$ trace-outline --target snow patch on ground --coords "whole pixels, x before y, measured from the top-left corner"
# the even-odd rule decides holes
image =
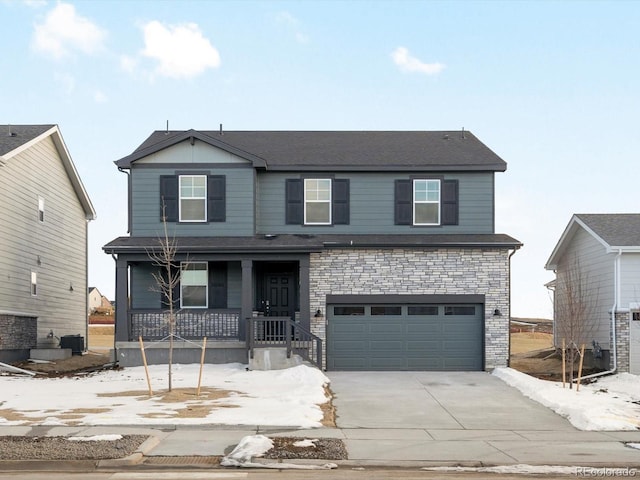
[[[0,375],[0,389],[3,393],[1,409],[6,413],[0,419],[0,425],[20,425],[36,423],[42,425],[65,425],[71,421],[84,425],[107,425],[184,424],[197,425],[216,424],[239,425],[269,425],[314,428],[322,426],[323,413],[319,405],[327,401],[324,387],[330,380],[318,369],[302,365],[283,370],[263,371],[248,371],[244,364],[205,364],[203,370],[202,387],[231,391],[226,397],[208,400],[192,395],[182,401],[164,401],[161,393],[167,389],[167,365],[150,365],[149,369],[154,396],[149,397],[144,367],[133,367],[101,372],[83,377],[35,378],[13,375]],[[198,384],[199,364],[177,365],[173,366],[172,384],[174,390],[187,389],[194,392]],[[199,406],[212,407],[204,417],[182,416],[178,413]]]
[[[563,388],[562,383],[541,380],[510,368],[496,368],[492,373],[520,391],[526,396],[551,409],[566,418],[579,430],[604,431],[636,430],[640,428],[640,405],[636,402],[640,402],[640,382],[638,376],[625,373],[600,378],[593,383],[586,385],[581,385],[578,392],[575,384],[571,390],[568,384]]]

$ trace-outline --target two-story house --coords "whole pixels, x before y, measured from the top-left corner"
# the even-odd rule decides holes
[[[48,346],[58,338],[67,335],[87,336],[87,242],[88,222],[96,217],[95,211],[73,163],[57,125],[1,125],[0,131],[0,258],[0,361],[7,362],[29,359],[31,349],[41,346]]]
[[[522,244],[508,235],[495,233],[494,173],[506,171],[506,163],[468,131],[213,131],[155,131],[133,153],[115,162],[118,168],[129,176],[129,236],[117,238],[103,248],[116,258],[116,345],[120,362],[134,364],[140,361],[137,338],[152,340],[167,334],[165,319],[166,299],[155,290],[153,273],[159,270],[150,257],[163,233],[163,218],[177,246],[175,269],[181,281],[174,294],[179,336],[187,339],[208,338],[207,361],[247,361],[246,338],[257,336],[251,318],[283,317],[322,340],[323,365],[330,370],[482,370],[507,365],[509,352],[510,257]],[[198,361],[201,353],[185,344],[175,361]]]

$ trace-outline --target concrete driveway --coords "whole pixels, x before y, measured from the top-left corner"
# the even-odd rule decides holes
[[[331,388],[335,395],[334,402],[337,412],[337,427],[342,428],[454,430],[509,431],[519,430],[554,431],[577,431],[568,421],[546,408],[522,395],[519,391],[486,372],[326,372],[331,381]]]

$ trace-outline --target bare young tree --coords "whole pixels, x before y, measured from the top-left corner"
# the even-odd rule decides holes
[[[584,269],[577,257],[574,256],[558,271],[555,296],[556,300],[555,314],[556,330],[558,336],[557,340],[565,339],[567,351],[566,361],[570,377],[569,383],[572,388],[576,366],[575,362],[580,354],[580,345],[589,343],[593,338],[598,312],[597,308],[599,292],[599,288],[591,279],[588,272]]]
[[[168,390],[172,392],[172,369],[174,338],[176,334],[177,313],[175,309],[175,303],[174,292],[180,281],[180,264],[175,260],[177,249],[177,241],[175,237],[169,236],[166,219],[164,202],[163,201],[162,212],[163,236],[157,238],[158,246],[154,249],[147,251],[147,254],[152,261],[154,266],[158,267],[158,272],[151,272],[155,283],[151,288],[151,290],[159,293],[167,306],[167,310],[165,316],[168,327],[169,350],[168,371]]]

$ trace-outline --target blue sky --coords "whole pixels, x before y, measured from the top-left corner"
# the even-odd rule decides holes
[[[573,213],[638,213],[638,168],[640,157],[640,2],[619,2],[347,1],[252,2],[248,1],[38,1],[1,0],[0,124],[57,123],[99,216],[90,226],[89,283],[113,299],[115,262],[101,251],[101,246],[126,232],[126,178],[111,162],[131,153],[154,129],[176,129],[217,129],[220,123],[230,130],[470,130],[508,163],[508,172],[496,175],[496,232],[511,234],[525,245],[512,259],[512,313],[516,316],[552,317],[551,300],[543,285],[554,276],[543,267]]]

